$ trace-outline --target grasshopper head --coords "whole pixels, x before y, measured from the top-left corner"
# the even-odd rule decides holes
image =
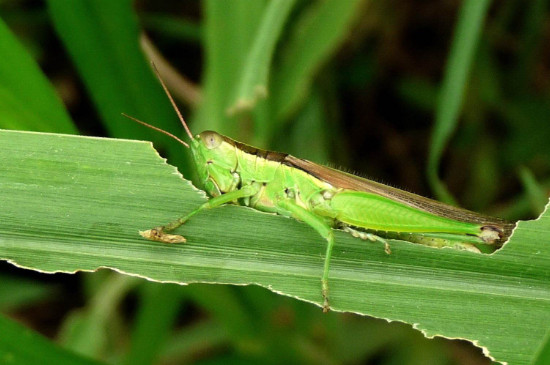
[[[236,179],[238,182],[238,177],[234,176],[234,172],[237,167],[237,157],[235,153],[235,147],[229,139],[213,131],[204,131],[198,135],[192,140],[191,149],[195,160],[197,171],[206,191],[212,196],[217,196],[221,194],[232,190],[236,188]]]
[[[235,143],[230,139],[212,131],[205,131],[194,137],[189,128],[164,82],[161,77],[155,65],[152,62],[152,67],[158,78],[162,87],[164,90],[190,140],[190,145],[172,134],[159,128],[127,115],[122,114],[137,122],[171,137],[183,145],[191,149],[200,179],[203,184],[206,191],[212,196],[217,196],[223,193],[236,189],[240,178],[235,172],[237,165],[237,157],[235,151]]]

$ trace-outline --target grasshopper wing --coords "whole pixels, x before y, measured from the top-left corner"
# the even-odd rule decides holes
[[[465,222],[474,223],[486,226],[493,226],[507,237],[515,225],[501,219],[487,216],[452,206],[405,191],[376,182],[341,171],[314,163],[310,161],[287,155],[283,162],[304,171],[315,177],[332,185],[336,188],[346,189],[366,192],[379,195],[412,207],[443,217]]]

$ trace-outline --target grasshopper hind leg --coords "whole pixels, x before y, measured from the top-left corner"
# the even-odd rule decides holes
[[[479,248],[473,243],[458,239],[451,236],[447,238],[440,236],[443,234],[439,234],[439,236],[435,236],[429,233],[409,233],[404,236],[400,235],[396,235],[396,239],[403,239],[407,241],[415,243],[424,245],[429,247],[440,248],[450,248],[458,250],[467,251],[477,253],[481,252]]]
[[[342,225],[341,229],[355,237],[375,242],[377,241],[383,243],[387,254],[391,254],[390,246],[389,245],[385,238],[392,239],[402,240],[430,247],[439,248],[444,248],[444,247],[473,252],[477,253],[481,252],[477,246],[470,242],[464,242],[464,237],[460,237],[463,239],[458,239],[452,235],[448,235],[448,237],[442,237],[442,233],[433,234],[429,233],[396,232],[383,232],[385,239],[373,233],[358,230],[346,225]]]

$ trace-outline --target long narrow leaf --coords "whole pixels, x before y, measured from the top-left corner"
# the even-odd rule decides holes
[[[56,365],[98,365],[103,364],[84,357],[80,356],[57,346],[31,330],[0,315],[0,361],[4,364],[22,365],[33,364]]]
[[[280,122],[289,116],[297,107],[303,103],[315,74],[328,59],[342,41],[350,34],[352,22],[357,19],[358,11],[364,1],[360,0],[343,1],[339,0],[329,0],[316,3],[306,10],[299,20],[293,25],[288,43],[282,47],[282,62],[275,72],[271,91],[275,100],[273,108]]]
[[[475,51],[489,5],[491,0],[467,0],[463,3],[456,27],[448,61],[446,66],[445,73],[440,92],[435,118],[435,123],[432,136],[432,142],[429,155],[427,173],[430,184],[436,195],[441,199],[450,203],[455,201],[439,178],[438,173],[438,167],[445,147],[457,125],[461,109],[463,96],[465,90]]]
[[[246,56],[259,25],[259,21],[266,5],[266,1],[235,0],[230,2],[226,1],[208,0],[203,2],[204,24],[204,35],[205,66],[203,88],[203,102],[194,124],[196,130],[201,131],[209,129],[238,138],[245,134],[235,120],[227,115],[227,110],[233,101],[235,87],[242,70]]]
[[[92,99],[96,105],[106,128],[111,136],[119,137],[161,140],[159,134],[146,128],[139,127],[121,116],[122,112],[146,121],[166,130],[180,131],[181,127],[165,95],[151,70],[150,66],[139,47],[139,29],[136,15],[132,8],[132,1],[79,0],[71,1],[48,0],[49,9],[53,23],[60,37],[72,58]],[[175,156],[182,151],[174,152],[177,144],[170,144],[171,156]]]
[[[238,112],[252,109],[258,99],[267,96],[267,86],[269,70],[276,43],[280,36],[284,28],[283,27],[296,0],[281,0],[279,1],[271,1],[265,9],[259,28],[251,45],[246,58],[236,92],[235,100],[230,108],[230,112]]]
[[[200,213],[179,230],[188,238],[187,244],[169,245],[143,240],[137,231],[165,223],[195,208],[206,199],[203,193],[195,189],[157,155],[149,143],[130,141],[23,132],[3,131],[0,135],[0,194],[3,203],[0,212],[0,257],[18,266],[44,272],[92,271],[104,267],[160,282],[191,283],[200,282],[260,285],[282,294],[321,305],[320,280],[323,262],[324,242],[312,229],[292,219],[258,212],[244,207],[228,206]],[[362,241],[337,231],[330,278],[333,310],[353,312],[412,324],[427,335],[472,340],[495,359],[513,364],[530,364],[545,339],[550,316],[550,214],[547,209],[541,218],[535,221],[521,222],[507,245],[495,254],[488,255],[445,249],[435,249],[399,241],[391,241],[393,254],[386,255],[381,245]]]
[[[32,58],[6,26],[0,18],[0,50],[2,57],[0,64],[0,127],[7,129],[22,129],[47,132],[76,133],[76,129],[57,94]]]

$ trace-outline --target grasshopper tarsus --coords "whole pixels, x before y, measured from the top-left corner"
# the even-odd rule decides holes
[[[159,228],[154,228],[149,230],[143,231],[139,231],[139,234],[143,237],[149,240],[160,242],[173,244],[178,243],[185,243],[186,239],[181,235],[177,235],[164,233],[162,227],[157,227]]]
[[[326,280],[322,280],[322,287],[323,307],[323,311],[324,313],[328,313],[330,309],[329,301],[328,296],[328,283]]]

